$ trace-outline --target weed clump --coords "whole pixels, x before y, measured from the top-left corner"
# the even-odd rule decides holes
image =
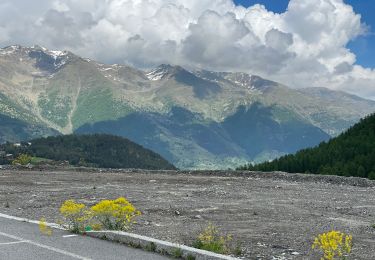
[[[179,248],[177,248],[171,251],[173,252],[171,253],[172,257],[177,258],[182,258],[183,255],[183,251]]]
[[[210,224],[199,234],[197,240],[193,243],[193,247],[200,249],[217,253],[222,254],[229,254],[234,253],[238,254],[238,246],[234,248],[233,247],[232,245],[233,239],[231,235],[224,235],[220,234],[220,233],[216,226],[215,227],[212,223],[208,223]]]
[[[97,221],[104,229],[111,230],[128,230],[131,224],[135,223],[134,218],[142,214],[125,198],[122,197],[115,200],[104,200],[95,205],[91,207],[92,219],[93,221]]]
[[[332,231],[318,235],[315,239],[311,249],[316,249],[320,250],[323,255],[322,260],[326,260],[345,259],[351,253],[353,244],[352,241],[352,236],[346,234],[339,231],[332,230]]]
[[[79,203],[78,203],[74,200],[68,200],[64,202],[60,208],[60,212],[64,218],[64,224],[67,229],[74,233],[78,233],[82,232],[85,228],[85,225],[90,218],[91,213],[88,211],[86,205]]]
[[[196,260],[196,257],[193,255],[189,254],[188,256],[187,254],[186,260]]]
[[[85,231],[94,230],[98,231],[103,229],[108,230],[128,230],[131,225],[135,223],[134,219],[141,214],[127,199],[122,197],[115,200],[104,200],[89,208],[84,204],[78,203],[73,200],[68,200],[64,202],[60,208],[60,213],[64,218],[63,225],[73,233],[80,233]]]
[[[147,251],[152,252],[156,252],[157,247],[155,243],[151,242],[152,243],[147,244],[145,248],[146,250]]]

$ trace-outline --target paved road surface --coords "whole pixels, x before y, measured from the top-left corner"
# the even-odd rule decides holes
[[[0,216],[0,259],[13,260],[35,260],[50,260],[85,259],[115,260],[119,259],[124,260],[145,260],[149,259],[156,260],[164,260],[169,258],[154,254],[115,243],[93,238],[81,236],[76,236],[66,231],[54,229],[51,236],[41,235],[38,225],[19,221],[2,218]]]

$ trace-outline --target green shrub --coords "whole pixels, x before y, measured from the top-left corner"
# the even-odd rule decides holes
[[[32,157],[26,154],[23,154],[19,155],[16,159],[12,161],[12,164],[15,165],[19,164],[22,165],[26,165],[30,163],[31,163],[32,159]]]

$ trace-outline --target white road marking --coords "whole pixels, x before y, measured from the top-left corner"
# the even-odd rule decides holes
[[[10,238],[14,239],[15,240],[22,241],[29,244],[42,248],[71,257],[76,259],[87,260],[91,260],[90,258],[84,257],[67,251],[53,247],[35,242],[31,240],[26,240],[20,237],[19,237],[13,235],[1,232],[0,231],[0,235]]]
[[[65,238],[76,237],[79,235],[64,235],[61,237]]]
[[[0,217],[2,218],[14,220],[24,222],[36,224],[39,224],[40,222],[40,221],[25,219],[27,218],[22,218],[8,215],[1,213],[0,212]],[[47,221],[46,225],[53,228],[63,230],[67,230],[64,228],[60,225],[53,223],[48,223]]]
[[[0,243],[0,245],[9,245],[22,243],[26,243],[26,241],[13,241],[15,242],[10,242]]]

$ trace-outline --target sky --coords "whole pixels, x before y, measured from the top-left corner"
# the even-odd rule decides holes
[[[357,58],[357,63],[365,67],[370,68],[375,68],[375,14],[374,16],[375,8],[375,1],[371,0],[345,0],[344,2],[352,6],[355,12],[361,15],[361,21],[369,27],[368,31],[365,35],[358,37],[352,41],[348,43],[347,47],[355,53]],[[240,5],[247,7],[258,3],[264,5],[267,9],[276,13],[282,13],[286,11],[290,0],[234,0],[235,4]]]
[[[221,0],[104,0],[0,0],[0,47],[17,44],[31,46],[37,44],[53,50],[69,50],[79,55],[107,63],[123,63],[146,69],[165,63],[184,66],[189,69],[204,69],[218,71],[239,71],[257,75],[280,82],[293,88],[312,87],[326,87],[331,89],[344,91],[375,100],[375,40],[373,30],[375,23],[372,13],[375,8],[375,0],[256,0]]]

